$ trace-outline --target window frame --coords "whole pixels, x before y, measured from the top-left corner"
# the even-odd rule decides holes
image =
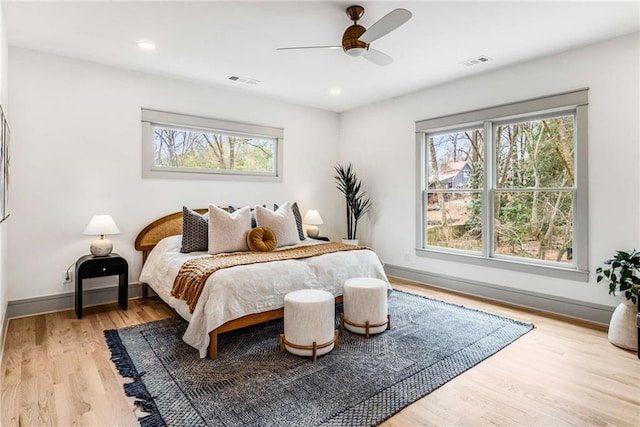
[[[503,269],[585,282],[589,281],[588,260],[588,165],[587,161],[588,145],[587,124],[588,114],[588,88],[578,90],[429,119],[416,122],[416,247],[415,251],[417,256]],[[496,193],[494,149],[493,125],[521,119],[537,119],[564,113],[573,113],[575,118],[574,139],[574,162],[575,175],[572,192],[573,196],[573,264],[569,264],[493,254],[492,210],[485,205],[493,206]],[[485,130],[484,157],[483,216],[483,247],[480,253],[452,248],[441,248],[426,245],[426,209],[428,161],[426,142],[427,135],[480,127]],[[515,191],[527,191],[532,189],[522,188]]]
[[[190,179],[201,180],[205,179],[224,180],[281,182],[283,175],[283,138],[284,130],[280,128],[216,119],[141,108],[142,148],[142,177],[156,179]],[[219,134],[258,137],[275,140],[274,172],[242,171],[233,170],[156,167],[154,161],[154,125],[167,128],[192,129],[196,131],[211,132]]]

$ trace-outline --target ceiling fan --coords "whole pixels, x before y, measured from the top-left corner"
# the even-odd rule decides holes
[[[409,20],[413,16],[408,10],[399,8],[392,11],[373,24],[367,29],[356,22],[363,16],[365,10],[362,6],[354,5],[346,8],[346,13],[349,19],[353,21],[353,25],[349,26],[343,34],[341,46],[320,46],[286,47],[276,49],[278,50],[311,49],[329,49],[342,48],[344,52],[350,56],[359,57],[363,57],[373,63],[382,66],[388,65],[393,62],[392,58],[386,54],[370,47],[372,42],[384,36],[397,28]]]

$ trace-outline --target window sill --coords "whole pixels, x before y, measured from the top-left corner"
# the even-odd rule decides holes
[[[416,248],[415,252],[417,256],[428,258],[474,265],[485,267],[508,270],[524,273],[540,275],[562,279],[584,282],[589,282],[589,271],[577,270],[577,268],[536,264],[504,259],[486,258],[469,254],[464,254],[441,251],[430,249]]]
[[[167,170],[153,169],[147,165],[143,165],[142,177],[146,179],[176,179],[199,180],[216,180],[239,181],[275,182],[282,182],[282,176],[263,174],[259,175],[255,174],[232,172],[224,173],[214,173],[198,171],[189,172],[177,170]]]

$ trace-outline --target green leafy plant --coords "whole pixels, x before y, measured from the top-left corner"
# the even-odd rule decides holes
[[[362,185],[360,180],[357,176],[351,162],[347,166],[337,165],[334,168],[336,172],[334,178],[336,182],[336,188],[344,195],[346,203],[347,233],[347,239],[356,239],[358,221],[370,210],[372,203],[370,199],[362,189]]]
[[[617,251],[614,258],[604,261],[604,264],[611,267],[604,269],[600,267],[596,269],[598,284],[605,278],[609,280],[609,294],[622,294],[629,300],[636,304],[638,300],[638,287],[640,284],[640,277],[638,277],[640,270],[640,252],[633,250],[628,252],[622,251]]]

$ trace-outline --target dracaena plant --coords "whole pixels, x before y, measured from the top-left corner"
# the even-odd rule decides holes
[[[606,278],[609,282],[609,293],[616,295],[624,295],[629,300],[636,304],[638,300],[638,288],[640,284],[640,252],[633,250],[628,252],[622,251],[617,251],[614,258],[604,261],[604,264],[610,267],[604,269],[600,267],[596,269],[598,283]]]
[[[358,221],[371,209],[371,201],[362,188],[360,179],[358,178],[352,165],[348,164],[347,166],[337,165],[334,167],[336,174],[334,178],[336,182],[336,188],[344,195],[346,204],[347,234],[347,239],[356,239]]]

